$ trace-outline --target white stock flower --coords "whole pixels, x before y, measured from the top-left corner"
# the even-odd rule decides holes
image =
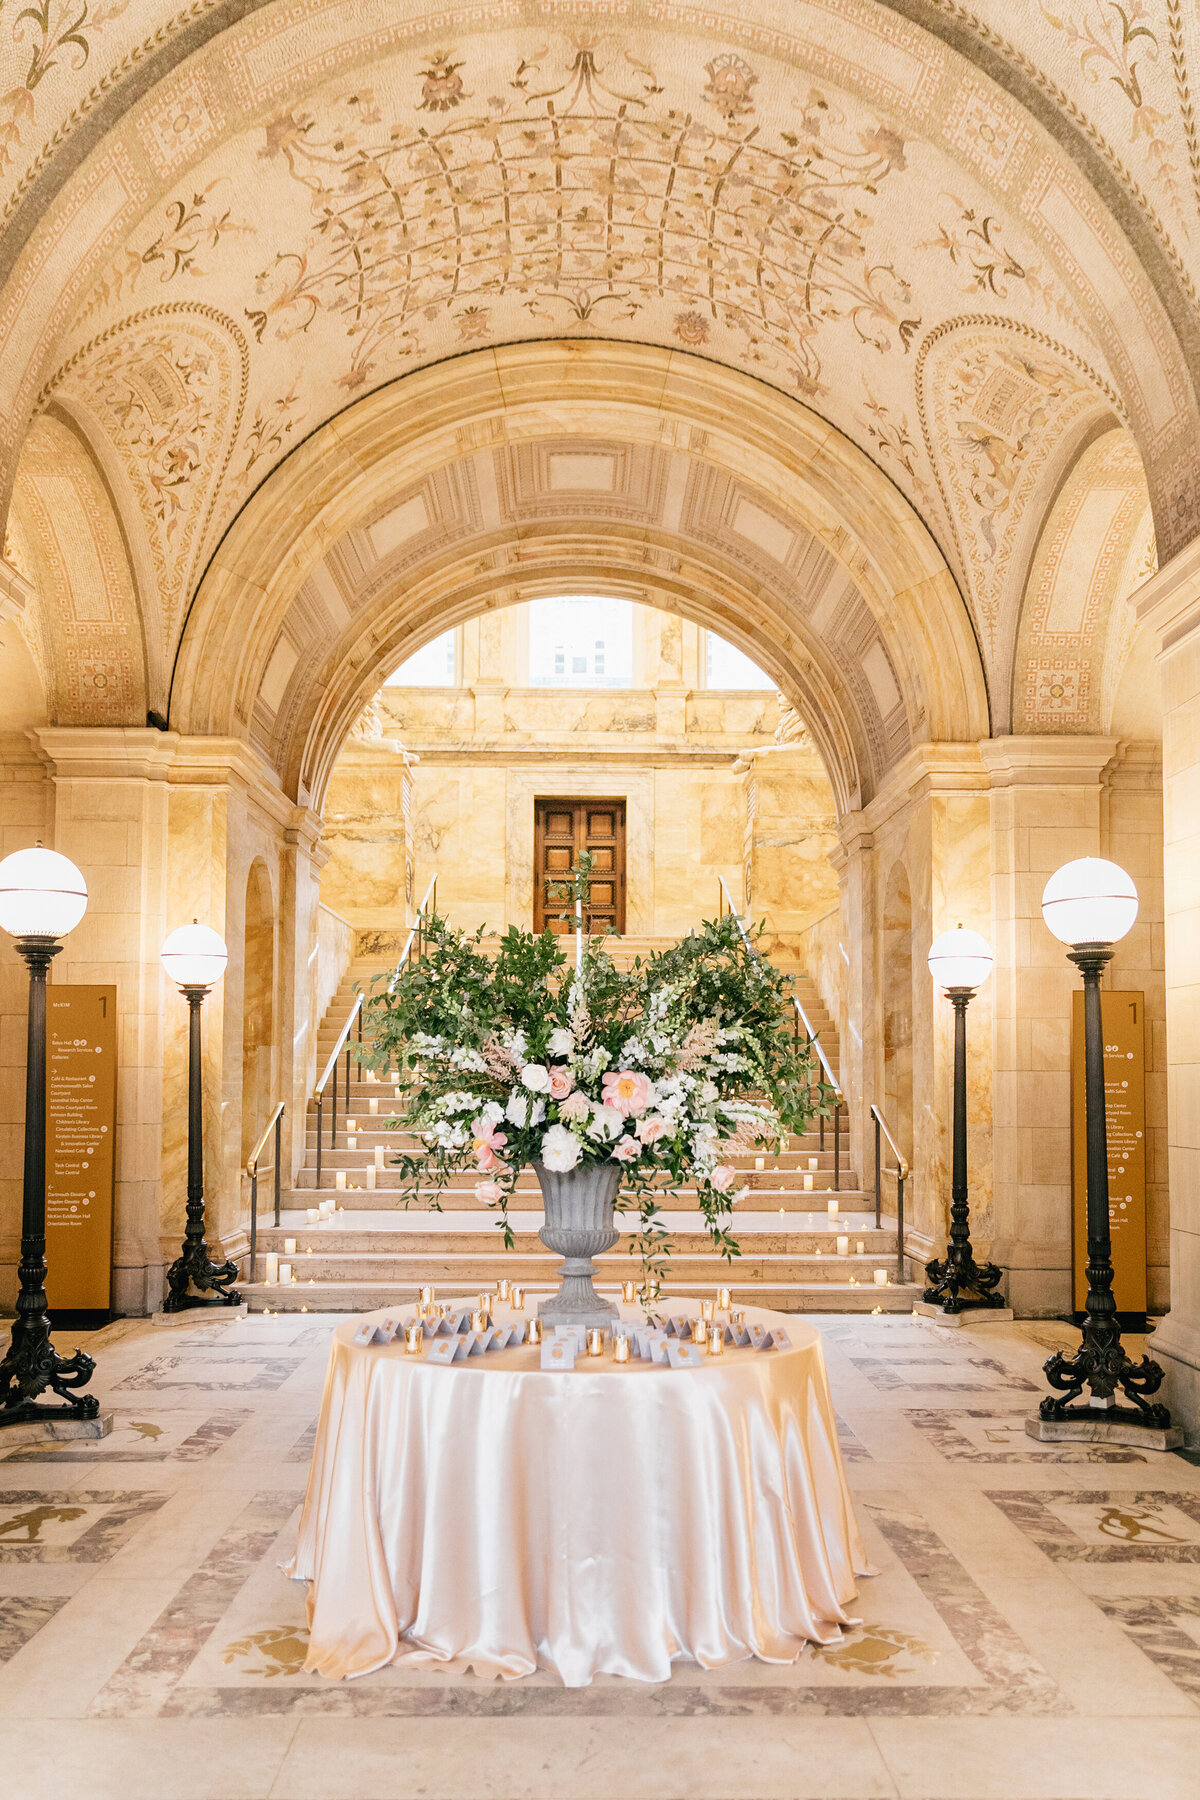
[[[527,1096],[519,1092],[514,1092],[509,1099],[503,1111],[503,1116],[513,1125],[519,1129],[527,1126],[530,1102]]]
[[[567,1172],[578,1164],[582,1151],[580,1142],[571,1131],[561,1124],[554,1124],[549,1127],[543,1135],[541,1147],[541,1160],[547,1169],[556,1172]]]
[[[496,1125],[505,1115],[505,1110],[496,1100],[490,1100],[483,1105],[479,1116],[489,1124]]]
[[[548,1069],[543,1064],[529,1063],[521,1071],[521,1080],[524,1086],[531,1092],[541,1094],[548,1093],[550,1086],[550,1077]]]
[[[575,1048],[575,1040],[571,1031],[561,1027],[555,1029],[551,1034],[548,1045],[548,1053],[553,1056],[564,1057],[570,1056]]]

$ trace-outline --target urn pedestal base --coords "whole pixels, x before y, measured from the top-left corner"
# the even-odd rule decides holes
[[[595,1268],[592,1259],[617,1244],[619,1234],[613,1225],[614,1203],[620,1188],[622,1170],[618,1166],[602,1164],[558,1172],[533,1164],[543,1194],[546,1222],[538,1235],[547,1248],[563,1257],[560,1289],[538,1304],[538,1316],[543,1324],[607,1328],[619,1315],[617,1306],[598,1295],[594,1287]]]

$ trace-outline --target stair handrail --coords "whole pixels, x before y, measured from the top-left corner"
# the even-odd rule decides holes
[[[361,1047],[364,998],[361,988],[356,994],[349,1013],[314,1092],[317,1105],[316,1188],[322,1187],[323,1115],[325,1089],[332,1075],[330,1139],[329,1146],[332,1151],[336,1146],[339,1060],[344,1051],[346,1062],[346,1106],[344,1116],[348,1115],[350,1084],[350,1034],[357,1021],[357,1041]],[[412,953],[414,943],[423,947],[425,921],[431,908],[436,911],[437,871],[431,878],[388,985],[388,993],[393,992],[398,975]]]
[[[274,1133],[274,1227],[280,1226],[281,1190],[282,1126],[286,1102],[279,1100],[245,1166],[251,1181],[250,1220],[247,1282],[254,1284],[257,1244],[258,1184],[259,1161],[269,1137]]]
[[[814,1028],[803,1006],[793,992],[789,997],[795,1013],[795,1024],[803,1026],[809,1047],[815,1050],[825,1078],[825,1082],[833,1091],[835,1098],[833,1117],[834,1141],[834,1192],[840,1191],[841,1132],[840,1117],[844,1095]],[[718,879],[725,907],[733,917],[747,953],[761,959],[761,955],[750,939],[723,875],[718,872]],[[819,1123],[820,1149],[824,1151],[825,1119],[822,1113]]]
[[[904,1249],[904,1203],[905,1187],[910,1171],[909,1163],[901,1151],[889,1126],[879,1107],[872,1102],[870,1113],[874,1126],[875,1152],[875,1198],[876,1230],[881,1229],[882,1203],[882,1175],[887,1174],[897,1178],[897,1277],[900,1284],[906,1280]],[[896,1168],[889,1168],[883,1163],[881,1138],[885,1138],[896,1159]]]

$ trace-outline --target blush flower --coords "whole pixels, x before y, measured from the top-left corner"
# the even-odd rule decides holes
[[[639,1120],[636,1127],[637,1136],[643,1144],[649,1145],[658,1141],[671,1130],[670,1122],[660,1113],[648,1113]]]
[[[556,1172],[565,1172],[574,1168],[579,1161],[583,1148],[573,1133],[560,1123],[550,1126],[542,1136],[541,1159],[547,1169]]]
[[[728,1164],[719,1164],[713,1169],[709,1178],[710,1184],[717,1192],[724,1193],[731,1188],[736,1177],[736,1171]]]
[[[588,1117],[591,1111],[591,1104],[587,1097],[579,1089],[575,1089],[560,1103],[559,1110],[560,1118],[574,1122],[578,1122]]]
[[[617,1111],[622,1117],[637,1116],[645,1112],[654,1100],[654,1090],[649,1078],[641,1072],[626,1069],[605,1074],[603,1078],[602,1097],[604,1105]]]
[[[629,1163],[637,1159],[642,1150],[642,1144],[634,1137],[624,1135],[614,1147],[612,1153],[612,1159],[622,1163]]]
[[[549,1070],[549,1094],[553,1100],[562,1101],[570,1094],[574,1086],[573,1078],[568,1070],[556,1067]]]
[[[502,1159],[499,1153],[507,1144],[507,1135],[496,1130],[494,1124],[480,1116],[473,1125],[474,1139],[473,1148],[479,1173],[487,1174],[502,1165]]]
[[[474,1192],[477,1200],[484,1204],[491,1205],[497,1204],[503,1197],[504,1190],[499,1183],[493,1180],[482,1180],[475,1184]]]

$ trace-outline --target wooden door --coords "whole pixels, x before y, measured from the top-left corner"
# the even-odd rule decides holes
[[[599,935],[623,934],[625,927],[625,800],[548,798],[535,800],[535,852],[534,931],[539,933],[548,927],[557,936],[575,932],[574,900],[556,893],[557,884],[569,882],[582,853],[591,852],[593,863],[590,902],[584,912],[584,930]]]

